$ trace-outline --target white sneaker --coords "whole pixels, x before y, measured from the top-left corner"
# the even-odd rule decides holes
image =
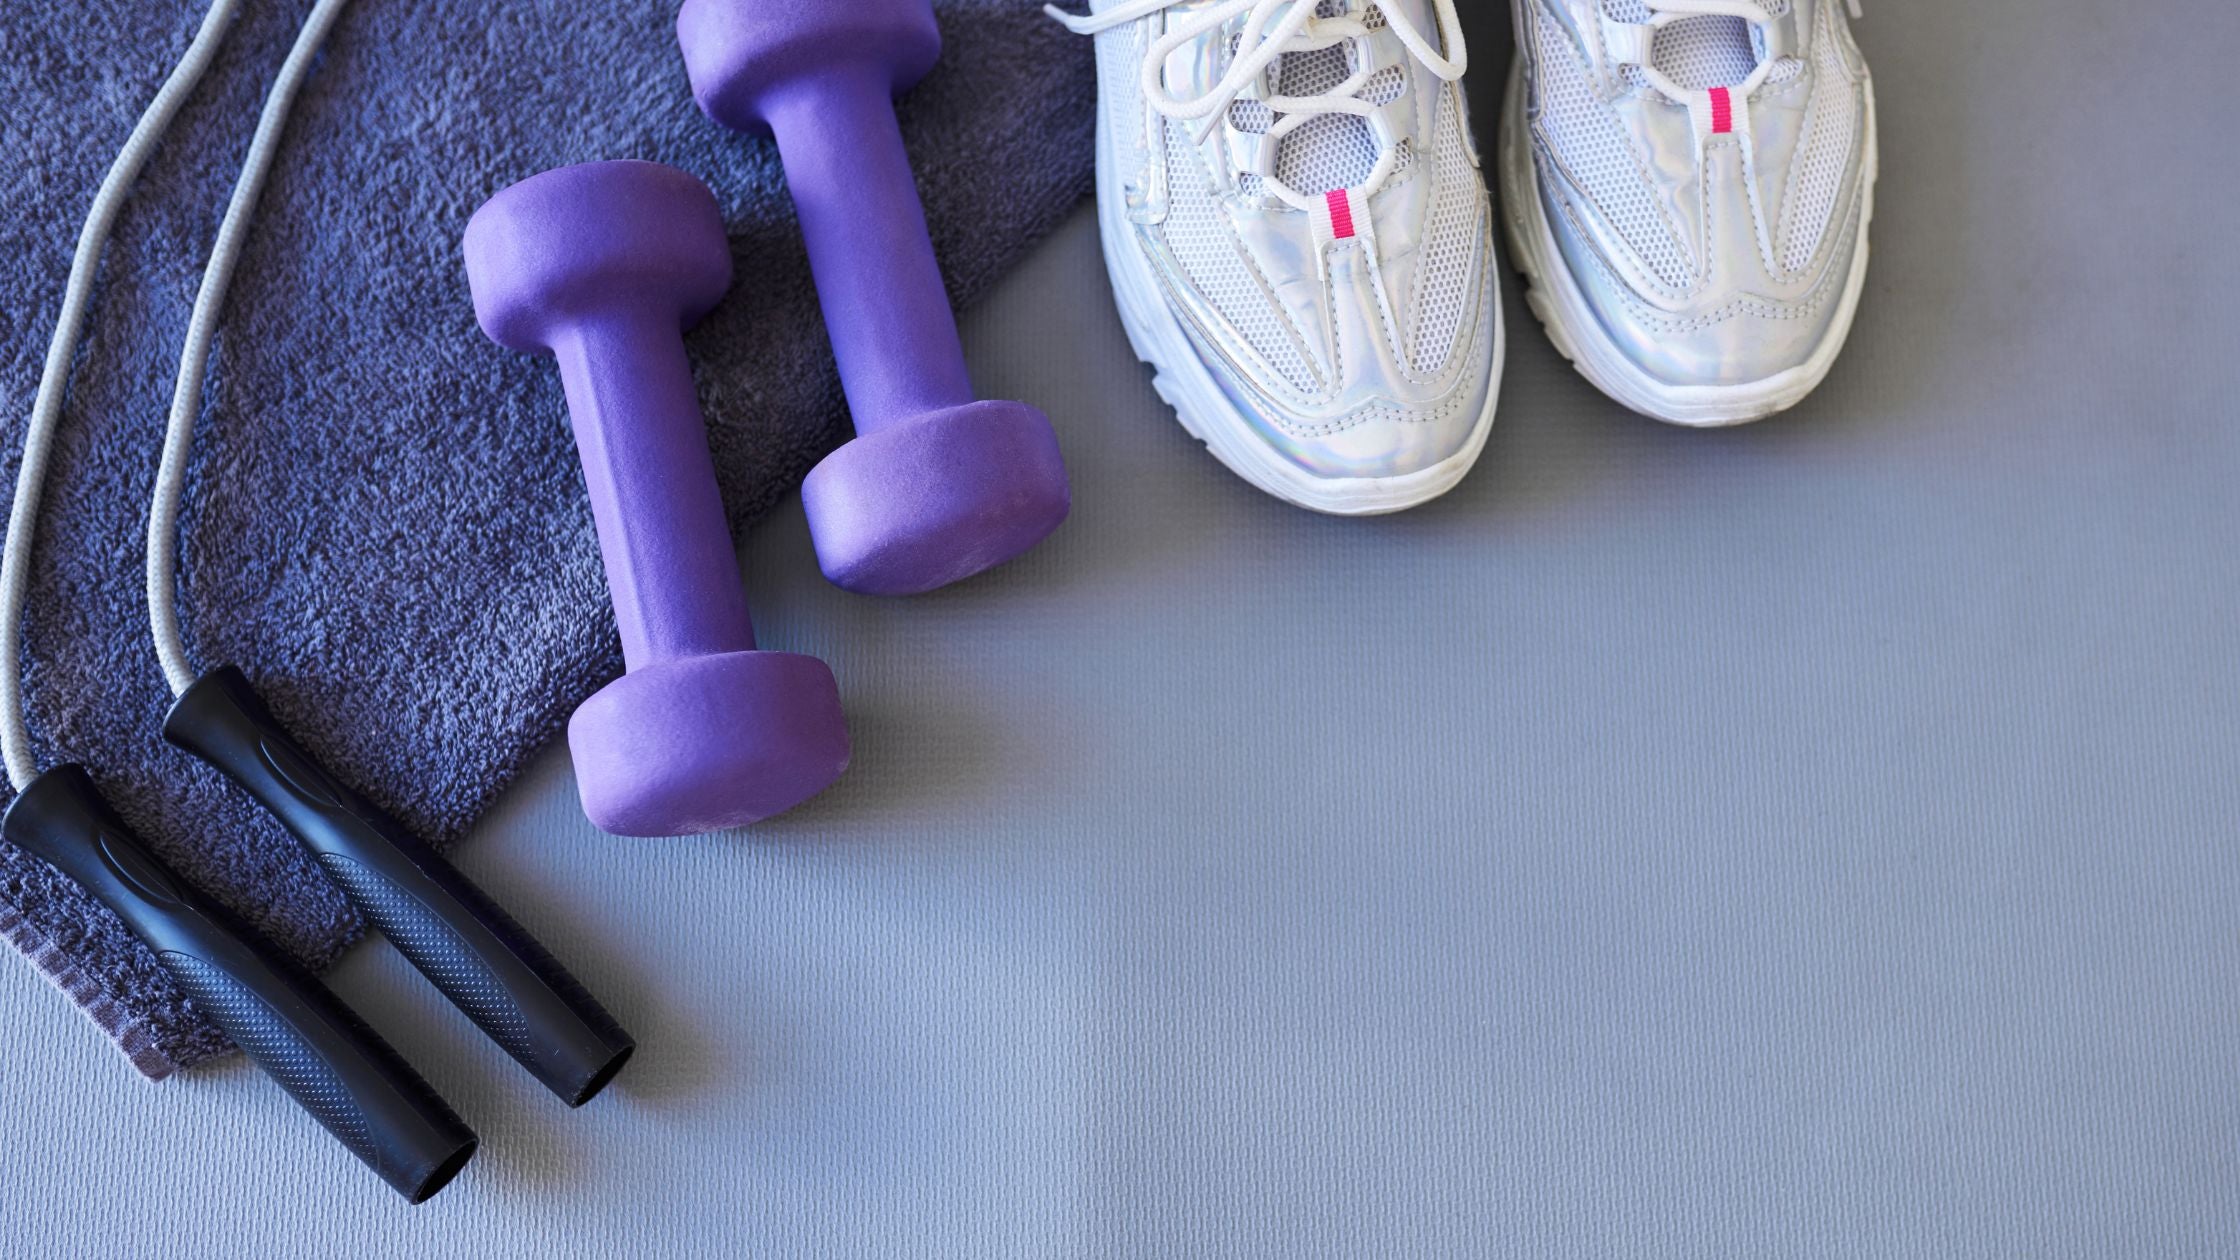
[[[1599,388],[1636,411],[1679,424],[1707,426],[1753,421],[1796,404],[1826,377],[1849,332],[1865,276],[1877,155],[1872,83],[1838,0],[1514,0],[1518,53],[1501,134],[1504,211],[1515,261],[1532,285],[1527,299],[1558,347]]]
[[[1076,31],[1096,36],[1100,79],[1098,203],[1107,264],[1132,344],[1186,429],[1253,486],[1305,508],[1347,515],[1392,512],[1426,502],[1453,487],[1480,455],[1493,417],[1503,352],[1488,196],[1459,83],[1466,55],[1453,0],[1096,0],[1086,18],[1050,11]]]

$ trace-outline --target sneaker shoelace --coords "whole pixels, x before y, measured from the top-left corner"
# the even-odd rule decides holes
[[[1165,117],[1195,124],[1193,142],[1203,143],[1246,89],[1258,83],[1280,57],[1318,52],[1373,35],[1366,6],[1360,12],[1321,16],[1314,0],[1226,0],[1184,19],[1151,45],[1143,59],[1140,82],[1148,106]],[[1357,58],[1354,72],[1325,91],[1309,95],[1270,94],[1261,101],[1276,117],[1266,131],[1267,142],[1275,145],[1314,118],[1335,113],[1370,118],[1380,107],[1359,95],[1373,77],[1366,58]],[[1438,41],[1452,53],[1445,54],[1401,11],[1379,10],[1384,24],[1423,66],[1443,82],[1459,81],[1467,68],[1467,50],[1454,0],[1432,0]],[[1245,17],[1227,73],[1200,95],[1179,98],[1166,89],[1163,70],[1172,53],[1241,16]],[[1045,11],[1076,33],[1093,36],[1165,11],[1184,0],[1129,0],[1099,14],[1077,15],[1048,4]],[[1397,146],[1386,145],[1357,192],[1364,198],[1374,194],[1399,167]],[[1271,176],[1263,178],[1264,190],[1297,209],[1311,212],[1319,202]]]
[[[1759,0],[1635,0],[1638,7],[1650,15],[1645,25],[1653,31],[1661,31],[1683,21],[1708,18],[1725,18],[1748,24],[1743,28],[1768,25],[1774,17]],[[1623,63],[1637,69],[1642,80],[1659,93],[1672,100],[1684,101],[1698,93],[1669,77],[1664,68],[1654,64],[1654,58],[1644,56],[1638,59],[1626,58]],[[1773,71],[1774,58],[1755,57],[1755,67],[1741,82],[1727,85],[1737,96],[1749,96]]]
[[[1744,23],[1742,30],[1770,25],[1777,17],[1762,0],[1633,0],[1630,6],[1649,15],[1644,25],[1658,31],[1682,22],[1725,18]],[[1675,81],[1650,56],[1624,62],[1640,73],[1641,80],[1671,100],[1685,101],[1699,90]],[[1738,96],[1749,96],[1785,61],[1796,61],[1795,55],[1780,58],[1756,56],[1755,67],[1741,82],[1727,85]],[[1845,0],[1853,18],[1861,16],[1861,0]],[[1606,0],[1602,10],[1607,13],[1611,7]],[[1758,41],[1745,39],[1755,47]]]

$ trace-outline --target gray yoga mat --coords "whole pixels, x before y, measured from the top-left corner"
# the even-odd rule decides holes
[[[299,103],[233,292],[212,372],[184,514],[182,617],[199,664],[239,663],[315,750],[409,823],[443,842],[460,836],[621,661],[576,457],[551,365],[497,349],[476,331],[457,246],[469,214],[499,187],[555,165],[624,156],[664,161],[697,174],[716,190],[731,226],[739,280],[731,298],[689,338],[733,525],[755,520],[846,432],[846,418],[773,146],[713,126],[691,104],[666,2],[468,3],[463,0],[359,0],[342,19]],[[164,857],[314,967],[326,967],[361,931],[343,897],[246,797],[159,740],[169,696],[148,639],[140,570],[146,509],[180,344],[203,264],[262,99],[310,0],[248,6],[209,77],[154,157],[110,248],[68,402],[42,526],[27,634],[30,719],[46,762],[85,762]],[[191,0],[102,0],[0,9],[0,285],[0,381],[8,493],[79,224],[105,168],[203,15]],[[1018,0],[941,0],[945,63],[901,107],[937,246],[958,300],[977,297],[1089,189],[1094,85],[1090,47]],[[77,1001],[149,1076],[159,1077],[228,1049],[115,919],[34,858],[0,846],[0,932]]]

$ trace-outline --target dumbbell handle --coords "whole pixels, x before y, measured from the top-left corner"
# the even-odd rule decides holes
[[[777,141],[845,391],[859,434],[908,418],[975,401],[951,306],[932,248],[924,213],[893,105],[891,73],[869,65],[799,76],[773,89],[759,104]]]
[[[633,670],[668,660],[753,650],[755,642],[727,519],[716,482],[704,422],[676,318],[625,310],[590,317],[560,331],[553,342],[586,478],[627,667]]]

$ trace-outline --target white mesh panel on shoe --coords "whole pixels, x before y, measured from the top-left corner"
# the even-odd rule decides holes
[[[1758,65],[1750,24],[1739,18],[1713,15],[1683,17],[1660,29],[1655,38],[1655,68],[1685,90],[1700,91],[1715,86],[1731,86],[1743,82]],[[1646,25],[1654,15],[1643,0],[1607,0],[1606,10],[1615,21]],[[1644,81],[1630,68],[1627,77],[1639,87]]]
[[[1365,183],[1381,156],[1366,120],[1346,114],[1324,114],[1302,123],[1283,140],[1278,150],[1276,176],[1288,187],[1308,197]],[[1341,85],[1354,71],[1356,53],[1349,43],[1311,52],[1285,55],[1274,64],[1271,79],[1275,92],[1296,97],[1322,95]],[[1369,78],[1354,96],[1375,106],[1396,100],[1406,89],[1406,77],[1399,67],[1388,67]],[[1258,100],[1239,100],[1231,105],[1229,121],[1243,133],[1262,134],[1275,124],[1275,113]],[[1338,16],[1347,10],[1346,0],[1322,0],[1316,11],[1322,17]],[[1370,9],[1365,23],[1373,30],[1383,25],[1381,11]],[[1244,189],[1247,195],[1259,195],[1259,178],[1247,176]]]
[[[1692,264],[1663,216],[1633,143],[1614,112],[1593,94],[1575,48],[1554,21],[1544,18],[1536,22],[1536,74],[1542,123],[1562,168],[1584,189],[1619,236],[1632,248],[1643,264],[1668,286],[1683,287],[1692,277]]]
[[[1291,189],[1309,196],[1364,183],[1379,157],[1376,143],[1365,121],[1352,115],[1331,113],[1313,116],[1282,140],[1277,159],[1277,177]],[[1343,83],[1352,72],[1352,52],[1343,44],[1312,52],[1288,54],[1277,62],[1276,91],[1287,96],[1302,97],[1324,94]]]
[[[1165,226],[1165,242],[1189,280],[1215,310],[1293,387],[1309,394],[1319,391],[1320,382],[1293,340],[1286,318],[1249,264],[1227,218],[1211,192],[1201,156],[1189,140],[1187,125],[1170,121],[1165,124],[1168,171],[1169,214]]]
[[[1664,28],[1657,37],[1656,52],[1657,68],[1681,87],[1693,91],[1742,83],[1758,65],[1748,23],[1736,17],[1699,16],[1681,19]]]
[[[1132,27],[1104,33],[1095,40],[1099,77],[1099,100],[1109,108],[1115,148],[1125,166],[1125,179],[1134,180],[1137,174],[1132,158],[1145,146],[1146,105],[1139,86],[1140,62],[1139,33]]]
[[[1858,99],[1844,75],[1832,23],[1823,23],[1815,36],[1813,54],[1814,83],[1808,107],[1806,129],[1783,202],[1783,252],[1780,264],[1789,271],[1798,271],[1811,263],[1841,199],[1842,186],[1861,117]]]
[[[1399,66],[1388,66],[1369,77],[1357,94],[1357,98],[1379,107],[1398,99],[1404,90],[1406,81],[1404,73]]]
[[[1481,287],[1472,264],[1485,233],[1480,211],[1485,202],[1482,176],[1469,162],[1461,130],[1461,114],[1450,99],[1443,99],[1437,114],[1428,177],[1436,179],[1436,201],[1418,266],[1414,332],[1409,351],[1412,369],[1430,375],[1445,367],[1455,349],[1457,336]]]

